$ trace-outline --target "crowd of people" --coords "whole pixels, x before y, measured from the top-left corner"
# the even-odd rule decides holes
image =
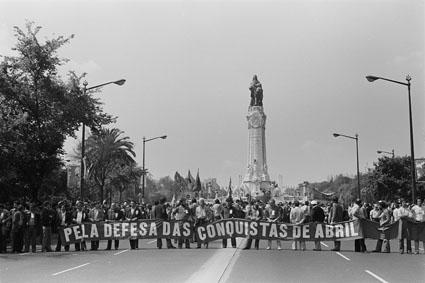
[[[168,202],[164,198],[151,204],[139,203],[128,201],[122,203],[92,202],[75,201],[75,203],[65,200],[53,204],[47,201],[42,204],[15,202],[9,205],[0,204],[0,253],[13,252],[11,253],[36,252],[37,244],[41,242],[41,252],[53,252],[52,243],[55,251],[70,251],[70,246],[61,243],[61,238],[57,235],[59,228],[86,222],[115,221],[147,219],[186,221],[193,223],[194,227],[222,219],[237,218],[283,223],[300,224],[315,222],[332,224],[359,218],[379,222],[380,226],[384,226],[403,218],[408,218],[416,222],[425,222],[425,206],[419,198],[414,205],[402,200],[389,203],[380,201],[373,205],[356,200],[348,207],[344,208],[335,197],[332,202],[325,203],[316,201],[277,203],[272,199],[266,203],[260,200],[244,201],[237,199],[228,198],[222,202],[217,199],[208,204],[203,198],[198,199],[183,198],[176,202]],[[404,226],[399,245],[401,253],[412,253],[411,236]],[[197,239],[182,239],[177,240],[165,239],[166,245],[169,249],[184,247],[189,248]],[[384,244],[384,252],[390,252],[390,240],[378,239],[376,247],[372,252],[381,252]],[[355,241],[354,251],[359,252],[367,252],[364,239],[359,239]],[[306,251],[306,242],[302,240],[292,242],[292,249]],[[111,250],[113,241],[115,250],[119,248],[120,239],[107,240],[106,250]],[[73,244],[76,251],[87,250],[88,246],[86,241]],[[137,249],[140,240],[129,238],[131,249]],[[90,250],[99,250],[99,241],[90,241]],[[314,251],[321,251],[321,241],[314,241]],[[252,240],[249,236],[243,249],[250,249],[252,245]],[[414,241],[414,253],[419,254],[419,241]],[[333,251],[340,251],[340,241],[335,241]],[[157,238],[157,248],[162,249],[163,239]],[[232,247],[236,249],[236,238],[232,237],[230,241]],[[259,249],[259,239],[254,239],[254,248]],[[227,248],[228,239],[222,239],[222,247]],[[280,240],[276,240],[277,250],[282,248]],[[267,249],[272,249],[272,241],[268,239]],[[201,248],[201,242],[196,242],[196,248]],[[204,247],[208,249],[208,243],[203,243]],[[51,242],[56,238],[56,246]]]

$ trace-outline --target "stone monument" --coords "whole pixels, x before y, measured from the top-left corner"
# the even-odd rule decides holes
[[[268,172],[266,154],[265,132],[266,116],[263,107],[263,91],[261,83],[258,80],[257,76],[255,75],[249,89],[251,92],[251,101],[248,110],[247,120],[248,122],[248,160],[247,171],[243,180],[241,187],[245,194],[250,194],[251,197],[255,198],[262,197],[266,191],[270,191],[272,184]]]

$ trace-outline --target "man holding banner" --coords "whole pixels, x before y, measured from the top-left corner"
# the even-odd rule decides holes
[[[268,222],[276,223],[279,222],[279,221],[281,217],[281,211],[279,207],[277,206],[276,206],[274,198],[269,201],[269,206],[266,208],[265,213],[265,218],[266,218]],[[277,244],[277,249],[280,250],[282,249],[280,240],[276,240]],[[270,250],[272,245],[272,240],[268,240],[267,250]]]

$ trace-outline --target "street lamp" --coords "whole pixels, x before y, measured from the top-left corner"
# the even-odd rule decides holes
[[[167,135],[162,135],[164,136],[153,137],[155,138],[145,139],[147,138],[143,137],[143,153],[142,170],[142,200],[144,200],[145,190],[145,178],[147,171],[147,170],[145,167],[145,143],[156,139],[166,139],[167,137]]]
[[[346,138],[353,139],[356,141],[356,147],[357,165],[357,190],[358,198],[361,199],[360,182],[359,164],[359,158],[358,141],[358,134],[355,134],[355,137],[336,133],[333,133],[333,136],[336,138],[341,136]]]
[[[394,148],[391,152],[380,150],[377,151],[378,154],[385,154],[392,155],[392,159],[393,158],[395,157],[394,150]]]
[[[410,80],[411,82],[411,77],[407,74],[406,79],[407,83],[402,82],[389,79],[381,77],[373,76],[368,75],[370,76],[366,76],[366,78],[369,82],[373,82],[380,79],[402,85],[407,86],[408,90],[409,113],[410,135],[411,160],[411,164],[412,192],[412,197],[413,203],[416,203],[416,177],[415,164],[414,149],[413,128],[412,116],[411,101],[411,95],[410,91],[411,85]]]
[[[84,185],[84,180],[85,164],[84,160],[85,156],[85,125],[83,120],[82,125],[82,137],[81,154],[80,175],[80,194],[81,200],[83,199]],[[115,84],[121,86],[127,81],[125,79],[121,79],[116,81],[112,81],[87,88],[88,83],[85,81],[83,84],[83,95],[85,96],[88,90],[94,89],[97,88],[102,87],[109,84]]]

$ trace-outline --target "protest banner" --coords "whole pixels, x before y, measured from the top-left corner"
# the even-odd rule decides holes
[[[243,219],[224,219],[196,227],[194,230],[191,222],[151,220],[108,222],[87,223],[61,228],[59,232],[62,242],[68,244],[85,240],[103,240],[136,238],[141,239],[172,238],[170,239],[192,238],[194,233],[197,240],[203,243],[233,237],[249,237],[262,240],[296,240],[313,241],[318,240],[322,241],[349,240],[362,238],[379,239],[400,239],[402,225],[407,229],[412,240],[425,241],[425,223],[417,223],[410,220],[401,220],[381,228],[379,223],[364,219],[347,221],[333,224],[321,223],[308,223],[299,225],[262,221],[254,221]]]
[[[249,237],[264,240],[303,240],[308,241],[321,240],[325,241],[336,240],[346,240],[362,238],[362,229],[358,220],[343,222],[335,224],[315,223],[311,223],[298,225],[263,221],[253,221],[241,219],[224,219],[202,226],[196,227],[196,238],[203,242],[207,242],[225,238],[238,237]]]
[[[59,229],[59,233],[62,241],[64,244],[68,244],[85,240],[100,240],[123,239],[135,238],[142,239],[168,238],[175,239],[193,237],[192,226],[190,222],[168,221],[141,220],[139,221],[102,222],[78,224]]]

